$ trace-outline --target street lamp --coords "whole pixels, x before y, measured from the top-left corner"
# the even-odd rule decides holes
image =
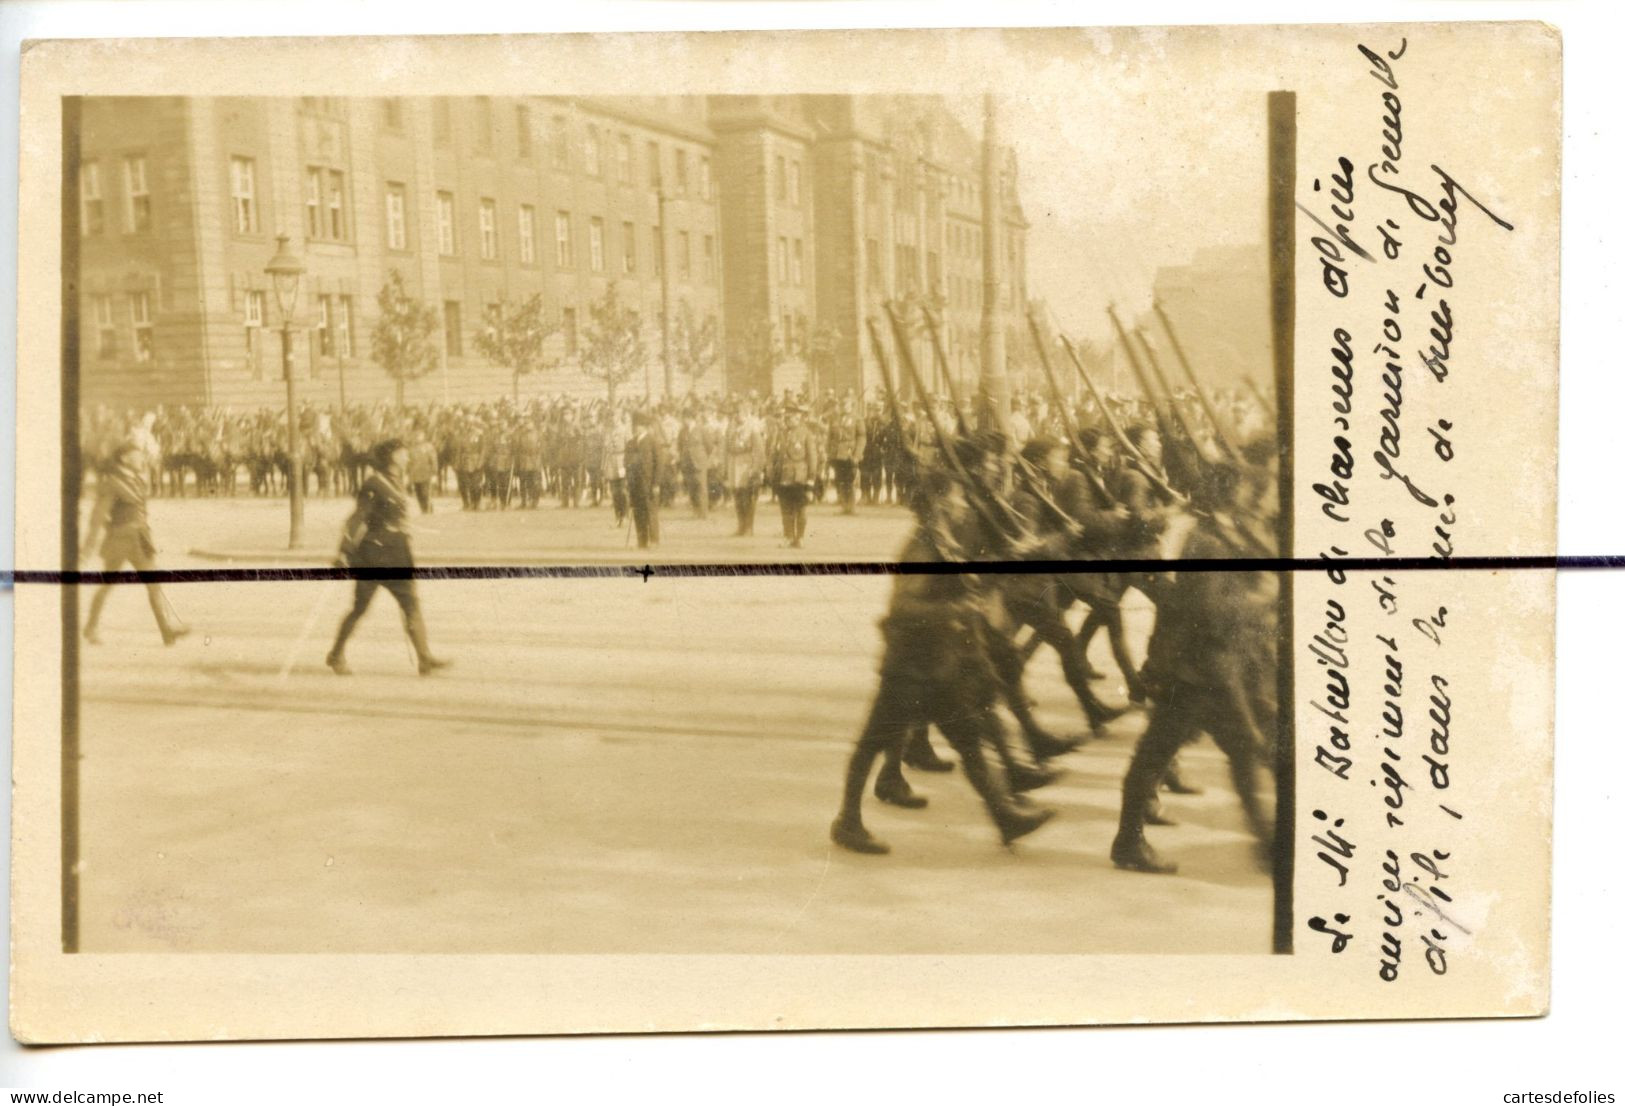
[[[282,234],[277,237],[278,249],[264,270],[271,278],[281,317],[282,365],[287,393],[287,400],[290,513],[289,549],[298,549],[302,541],[304,502],[302,447],[299,432],[296,399],[296,384],[292,366],[291,327],[293,314],[296,307],[299,283],[305,269],[301,260],[288,249],[289,236]]]

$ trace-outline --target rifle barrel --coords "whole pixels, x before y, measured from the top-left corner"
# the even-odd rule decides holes
[[[1214,426],[1215,434],[1221,446],[1233,461],[1240,462],[1240,455],[1226,422],[1220,418],[1195,372],[1170,321],[1159,302],[1153,300],[1153,311],[1161,322],[1169,340],[1174,353],[1208,417]]]

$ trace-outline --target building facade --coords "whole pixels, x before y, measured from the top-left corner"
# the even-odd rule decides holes
[[[926,97],[688,97],[647,98],[92,98],[83,102],[76,195],[80,227],[81,392],[86,401],[125,406],[163,404],[280,405],[284,397],[281,313],[265,267],[283,233],[307,268],[289,327],[290,361],[302,395],[320,404],[393,398],[398,384],[369,356],[380,288],[397,271],[409,293],[439,312],[440,366],[403,386],[408,402],[451,402],[556,392],[604,394],[582,363],[594,307],[611,295],[636,312],[648,361],[620,385],[630,393],[804,388],[870,389],[878,383],[862,324],[887,299],[910,297],[937,307],[951,370],[973,377],[980,318],[980,149],[940,102]],[[490,312],[539,294],[557,331],[548,339],[550,369],[517,377],[479,355],[477,338]],[[1016,197],[1014,159],[1005,155],[1007,308],[1018,321],[1024,298],[1025,228]],[[677,356],[696,332],[716,333],[715,358]],[[916,335],[921,365],[938,372],[923,337]]]

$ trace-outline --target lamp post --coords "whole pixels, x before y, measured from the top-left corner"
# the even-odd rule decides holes
[[[302,261],[288,249],[289,236],[282,234],[277,237],[278,249],[264,270],[271,278],[281,317],[282,368],[287,392],[287,403],[290,512],[289,549],[297,549],[301,546],[304,516],[304,499],[302,449],[299,431],[295,380],[292,363],[291,331],[292,317],[297,304],[299,282],[305,271]]]

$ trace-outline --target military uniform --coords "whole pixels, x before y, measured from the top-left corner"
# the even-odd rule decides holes
[[[661,504],[660,490],[667,477],[669,466],[666,461],[664,444],[657,429],[645,423],[636,427],[625,449],[626,486],[629,504],[637,534],[637,544],[640,549],[658,546],[660,538],[659,515]]]
[[[98,498],[92,514],[87,535],[87,548],[100,535],[105,534],[100,550],[105,572],[119,572],[127,563],[139,572],[154,572],[156,548],[148,523],[146,482],[141,470],[145,459],[135,467],[113,467],[98,476]],[[171,616],[169,607],[158,584],[146,583],[146,589],[150,608],[165,644],[169,645],[189,631]],[[98,642],[97,629],[102,612],[114,585],[103,582],[93,594],[83,635],[91,644]]]
[[[751,536],[754,532],[754,518],[766,461],[765,439],[759,422],[754,416],[742,413],[735,417],[726,435],[726,456],[725,479],[734,499],[737,521],[736,536]]]
[[[519,479],[522,508],[529,509],[538,507],[541,493],[542,445],[541,435],[533,421],[527,419],[515,439],[515,470]]]
[[[866,431],[862,418],[849,409],[845,409],[830,423],[828,455],[840,504],[843,514],[852,514],[855,509],[855,485],[858,465],[865,453]]]
[[[783,523],[784,538],[792,548],[801,548],[805,534],[807,502],[812,488],[824,466],[822,435],[805,422],[785,427],[775,444],[772,466]]]
[[[481,504],[486,463],[483,432],[477,424],[467,422],[456,436],[455,465],[460,495],[465,510],[478,510]]]

